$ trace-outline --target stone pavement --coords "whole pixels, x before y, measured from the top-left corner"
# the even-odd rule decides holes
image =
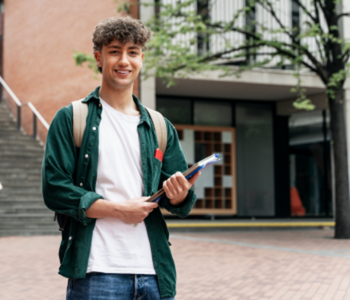
[[[178,292],[176,300],[232,300],[299,299],[325,300],[350,299],[350,240],[332,240],[333,230],[272,230],[270,231],[249,231],[173,233],[170,238],[172,250],[177,267],[178,277]],[[58,263],[57,254],[60,237],[56,236],[39,236],[35,237],[10,237],[0,238],[0,300],[50,299],[55,300],[64,300],[66,280],[57,274]]]

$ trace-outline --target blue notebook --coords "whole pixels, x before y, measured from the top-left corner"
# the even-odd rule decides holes
[[[221,160],[221,158],[219,158],[219,154],[212,154],[212,155],[200,161],[183,173],[186,179],[189,179],[197,173],[197,172],[202,171],[208,167],[209,166]],[[164,189],[162,188],[148,199],[147,202],[159,202],[164,195],[165,193]]]

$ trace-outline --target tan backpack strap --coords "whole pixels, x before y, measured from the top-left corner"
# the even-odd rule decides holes
[[[147,107],[145,107],[151,117],[156,133],[159,146],[159,148],[162,152],[164,154],[166,150],[167,142],[167,131],[166,124],[164,118],[161,113]]]
[[[83,135],[85,130],[86,124],[86,120],[88,113],[88,104],[81,101],[85,99],[79,99],[81,100],[74,101],[72,102],[73,112],[73,136],[76,147],[80,148],[82,143]]]

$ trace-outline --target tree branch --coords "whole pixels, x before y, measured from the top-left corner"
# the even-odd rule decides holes
[[[273,48],[281,54],[293,60],[297,59],[297,55],[293,53],[275,45],[270,45],[270,43],[263,40],[258,36],[254,33],[235,27],[231,27],[231,30],[239,33],[244,34],[252,38],[254,42],[259,42],[260,44],[255,46],[257,48],[261,46],[267,46]],[[319,74],[320,77],[324,78],[322,71],[322,67],[321,66],[317,67],[315,64],[315,67],[311,66],[311,65],[304,61],[301,61],[301,64],[308,68],[312,71],[318,74]],[[291,44],[287,44],[283,42],[279,42],[280,45],[283,46],[289,47],[295,50],[297,49],[303,51],[301,52],[305,52],[305,48],[298,45],[297,46],[299,47],[295,47],[296,45]],[[223,29],[222,26],[218,25],[210,24],[206,24],[209,26],[216,27],[222,29]]]
[[[199,60],[198,59],[198,63],[202,63],[209,62],[217,58],[219,58],[226,54],[229,54],[233,52],[237,52],[242,50],[246,50],[260,47],[257,45],[245,45],[243,46],[242,46],[228,50],[223,51],[212,55],[207,56]],[[174,73],[175,72],[187,66],[184,64],[181,65],[173,69]]]
[[[287,30],[287,28],[286,28],[278,17],[274,10],[272,4],[268,1],[266,2],[258,0],[256,1],[261,4],[273,17],[280,26],[289,37],[295,42],[294,38],[293,40],[293,35],[289,32]],[[264,4],[265,3],[266,3],[268,7],[267,9]]]
[[[336,18],[338,22],[340,18],[345,17],[350,17],[350,12],[346,12],[348,13],[344,13],[337,15],[337,18]]]
[[[314,6],[316,17],[316,24],[319,24],[319,28],[320,28],[321,35],[325,34],[324,33],[323,29],[321,25],[321,21],[318,8],[319,7],[317,5],[318,3],[322,10],[322,5],[320,1],[314,0]]]
[[[318,50],[320,54],[321,58],[324,63],[328,62],[327,61],[324,56],[320,42],[317,38],[317,36],[312,37],[315,39]],[[306,22],[306,24],[310,26],[311,28],[312,26],[312,24],[310,22]],[[324,50],[326,53],[326,47],[328,46],[324,45]]]
[[[307,14],[313,22],[317,23],[317,19],[308,11],[303,3],[299,0],[294,0],[295,3],[300,7],[301,7],[305,14]]]
[[[281,33],[286,35],[291,39],[291,43],[280,42],[272,40],[264,40],[260,34],[250,31],[250,30],[235,26],[236,20],[235,16],[228,22],[215,22],[213,23],[206,21],[205,25],[212,30],[212,33],[223,34],[231,31],[240,33],[252,39],[251,44],[242,46],[205,57],[197,61],[199,63],[207,62],[223,56],[223,55],[244,50],[258,48],[262,46],[266,46],[275,49],[276,53],[270,54],[273,56],[279,55],[297,62],[319,75],[323,81],[326,81],[326,75],[324,71],[322,63],[305,47],[301,45],[296,37],[292,35],[288,28],[284,25],[279,17],[276,13],[273,6],[269,0],[256,0],[276,21],[282,29]],[[318,20],[320,19],[318,14],[314,16],[309,12],[301,1],[302,0],[295,0],[295,1],[315,23],[319,24]],[[183,64],[175,68],[172,70],[176,71],[187,66]],[[240,9],[236,14],[237,16],[246,11],[244,9]],[[321,48],[320,42],[316,39],[319,49]],[[306,60],[302,59],[303,54],[308,59]],[[322,59],[325,60],[322,56],[322,51],[320,51]],[[322,4],[318,3],[321,7],[323,9]],[[178,9],[176,13],[180,13]],[[182,17],[185,17],[185,13]],[[318,2],[318,0],[313,0]]]
[[[350,50],[346,50],[348,51],[345,51],[341,58],[342,63],[346,64],[349,59],[350,55]]]
[[[293,42],[295,45],[299,45],[298,41],[294,38],[296,37],[289,33],[287,29],[283,24],[275,12],[275,11],[271,3],[272,2],[266,1],[266,2],[259,0],[256,1],[261,4],[272,16],[284,31],[290,38]],[[315,66],[315,67],[321,71],[322,67],[322,66],[318,61],[307,48],[301,46],[300,45],[298,50],[302,50],[309,59]],[[315,18],[311,16],[312,20],[316,21],[315,20]],[[267,9],[265,5],[263,4],[266,3],[268,7]],[[296,2],[300,2],[299,0],[295,0]]]

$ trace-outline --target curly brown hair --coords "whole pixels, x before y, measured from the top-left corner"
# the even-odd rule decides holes
[[[104,20],[99,23],[95,28],[93,35],[93,52],[99,51],[101,52],[103,45],[109,45],[114,39],[124,44],[132,42],[141,46],[143,50],[146,50],[147,48],[145,44],[150,39],[151,35],[150,29],[145,26],[141,21],[133,18],[129,16],[125,17],[112,17]],[[102,72],[102,68],[98,67],[98,71]]]

